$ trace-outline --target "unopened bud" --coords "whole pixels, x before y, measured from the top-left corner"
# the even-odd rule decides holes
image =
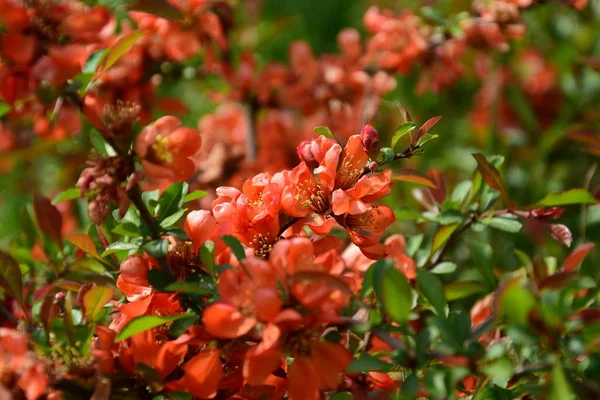
[[[304,161],[309,168],[313,169],[319,167],[319,162],[315,156],[313,149],[312,142],[308,141],[303,141],[298,145],[297,149],[297,153],[300,159],[300,160]]]
[[[369,124],[365,124],[362,129],[360,135],[363,145],[365,149],[370,156],[375,156],[379,151],[380,146],[379,143],[379,134],[375,128]]]
[[[149,286],[147,278],[147,273],[149,269],[149,262],[143,257],[139,255],[133,255],[128,257],[121,263],[120,270],[120,274],[123,279],[128,283],[137,285],[142,286]]]

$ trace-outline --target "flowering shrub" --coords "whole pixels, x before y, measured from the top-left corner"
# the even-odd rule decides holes
[[[397,10],[366,6],[363,21],[367,36],[350,27],[337,35],[338,54],[319,54],[306,42],[291,42],[287,63],[267,59],[250,45],[262,2],[157,0],[109,1],[0,0],[0,165],[7,181],[23,170],[45,174],[39,183],[23,182],[33,200],[16,208],[19,224],[0,252],[0,399],[152,399],[307,400],[332,399],[597,399],[600,393],[596,380],[600,359],[599,275],[593,266],[599,198],[594,179],[599,144],[591,106],[600,92],[597,55],[583,52],[598,24],[600,7],[592,2],[474,1],[469,10],[426,7]],[[551,40],[537,48],[533,38],[555,10],[585,22],[580,47]],[[461,108],[459,97],[437,110],[440,100],[475,81],[477,87],[463,89],[474,99],[464,123],[452,113]],[[43,160],[54,150],[65,185],[49,178],[53,169]],[[566,53],[561,66],[547,54],[553,47]],[[415,117],[394,101],[404,95]],[[10,215],[12,208],[3,188],[0,202]],[[453,126],[454,141],[436,134]],[[568,177],[580,178],[582,167],[586,178],[566,187]],[[468,129],[474,138],[467,142],[458,131]],[[18,199],[16,178],[8,190]]]

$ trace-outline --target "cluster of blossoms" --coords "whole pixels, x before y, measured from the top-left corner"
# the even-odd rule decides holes
[[[148,271],[162,268],[151,256],[132,255],[122,262],[116,285],[129,302],[117,305],[119,311],[109,327],[98,327],[94,354],[101,372],[111,375],[121,372],[136,374],[136,365],[143,363],[156,371],[168,391],[183,390],[199,398],[258,399],[262,396],[277,400],[286,394],[291,400],[320,399],[321,391],[360,385],[363,391],[378,383],[375,373],[373,382],[355,382],[352,376],[340,378],[352,359],[352,354],[341,340],[323,340],[324,334],[347,324],[345,313],[359,290],[363,275],[373,259],[389,256],[410,280],[415,278],[415,263],[404,252],[405,245],[401,236],[391,236],[383,245],[379,240],[395,217],[390,207],[372,203],[390,193],[391,171],[377,172],[367,154],[378,148],[378,133],[367,124],[360,135],[352,135],[343,148],[336,140],[324,137],[301,143],[297,152],[302,161],[295,168],[272,174],[262,173],[246,181],[241,190],[230,187],[219,187],[211,210],[192,211],[187,215],[184,227],[188,242],[172,237],[167,260],[174,274],[182,280],[194,273],[210,274],[209,268],[200,261],[201,248],[208,242],[215,244],[214,258],[218,264],[232,266],[219,274],[217,289],[219,299],[202,310],[202,325],[194,326],[177,338],[171,340],[165,327],[148,330],[115,344],[115,336],[133,319],[144,315],[175,316],[186,312],[178,295],[157,290],[149,284]],[[180,164],[190,161],[186,155],[172,151],[186,147],[170,145],[185,137],[185,143],[195,143],[191,133],[177,126],[175,119],[165,117],[145,129],[138,137],[136,148],[146,171],[181,171]],[[233,235],[245,246],[245,256],[235,255],[222,239],[223,235]],[[329,234],[335,226],[345,229],[353,245],[342,254],[343,241]]]

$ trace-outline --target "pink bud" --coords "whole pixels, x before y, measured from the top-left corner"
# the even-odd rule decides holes
[[[369,124],[365,124],[362,129],[360,135],[363,145],[365,149],[370,156],[376,155],[379,151],[379,134],[375,128]]]
[[[313,169],[319,167],[319,162],[316,157],[313,150],[315,150],[312,145],[311,141],[303,141],[298,145],[297,149],[297,153],[300,159],[306,163],[309,168]]]

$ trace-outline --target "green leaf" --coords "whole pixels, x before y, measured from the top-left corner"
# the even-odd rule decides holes
[[[117,242],[110,244],[102,254],[101,256],[104,257],[119,251],[136,251],[138,250],[140,246],[136,244],[132,243],[120,242]]]
[[[353,398],[353,396],[351,392],[338,392],[329,398],[329,400],[352,400]]]
[[[391,148],[394,149],[396,148],[396,145],[400,139],[410,132],[414,130],[416,128],[416,124],[413,122],[407,122],[399,126],[392,138],[391,143]]]
[[[499,305],[498,314],[506,316],[512,322],[522,325],[528,325],[528,313],[536,306],[537,302],[534,296],[527,288],[523,287],[521,281],[516,279],[506,285],[501,294]]]
[[[208,283],[202,286],[195,283],[188,282],[177,281],[167,285],[163,290],[167,292],[177,292],[192,293],[199,294],[205,296],[210,296],[215,294],[215,288],[210,286]]]
[[[481,222],[490,226],[496,229],[512,233],[518,233],[522,227],[522,223],[516,219],[512,218],[504,217],[495,217],[489,220],[482,220]]]
[[[428,301],[434,308],[437,314],[442,316],[445,315],[445,311],[446,301],[444,297],[444,289],[441,281],[435,274],[423,269],[417,269],[417,282],[420,290]]]
[[[111,156],[111,157],[116,155],[116,151],[107,143],[100,133],[95,129],[90,130],[89,138],[91,143],[94,148],[100,155],[105,156]]]
[[[55,197],[54,198],[51,203],[54,205],[63,201],[75,199],[79,198],[81,193],[80,189],[76,188],[70,188],[60,193]]]
[[[83,306],[86,317],[88,321],[96,322],[100,312],[105,304],[109,302],[112,299],[114,292],[112,288],[99,286],[91,289],[84,293],[83,300]]]
[[[94,74],[98,69],[101,63],[105,58],[108,53],[109,49],[100,49],[102,50],[97,50],[92,53],[88,58],[85,63],[82,69],[82,73],[87,74]]]
[[[159,291],[166,291],[166,287],[176,282],[174,277],[168,272],[157,268],[153,268],[147,272],[147,276],[150,286]]]
[[[454,262],[446,261],[438,264],[433,268],[431,270],[432,273],[437,274],[448,274],[453,272],[456,270],[457,266]]]
[[[514,253],[517,258],[521,264],[525,269],[527,271],[530,273],[533,271],[533,262],[529,256],[524,251],[517,249],[513,249]]]
[[[577,204],[594,204],[598,202],[594,197],[594,196],[584,189],[573,189],[563,192],[556,192],[548,194],[542,199],[533,205],[535,207],[549,207],[566,205]]]
[[[139,233],[139,229],[137,225],[131,222],[125,222],[116,226],[112,231],[114,233],[123,236],[137,236],[141,233]]]
[[[216,277],[215,263],[214,259],[215,243],[209,240],[204,242],[200,248],[200,258],[204,266],[213,279],[217,278]]]
[[[122,341],[134,335],[170,322],[185,318],[195,318],[195,315],[183,314],[178,315],[162,317],[151,315],[137,317],[133,319],[123,327],[115,339],[115,343]]]
[[[454,231],[458,228],[459,224],[454,224],[452,225],[445,225],[440,228],[436,233],[433,239],[432,249],[430,254],[432,255],[436,253],[449,239]]]
[[[313,128],[316,133],[320,135],[334,140],[338,142],[340,141],[337,138],[329,128],[325,126],[318,126],[314,128]]]
[[[485,292],[485,287],[481,283],[477,281],[455,281],[445,285],[444,288],[445,297],[447,301],[452,301],[471,296],[477,293]]]
[[[142,247],[147,253],[153,257],[157,258],[161,258],[166,256],[168,252],[168,240],[164,238],[160,238],[162,239],[157,239],[147,243]]]
[[[440,223],[443,225],[447,225],[460,224],[466,220],[466,216],[462,213],[456,210],[451,209],[445,210],[441,212],[440,217]]]
[[[566,376],[564,370],[560,361],[555,361],[552,371],[552,376],[550,384],[549,396],[549,400],[569,400],[574,398],[574,394],[569,384]]]
[[[232,251],[238,260],[241,261],[245,259],[246,257],[245,251],[243,246],[239,240],[235,237],[231,235],[226,235],[221,238],[226,245],[231,248]]]
[[[395,268],[394,264],[389,260],[378,260],[374,265],[374,282],[375,291],[385,310],[394,320],[400,323],[404,323],[408,321],[412,305],[412,293],[411,288],[405,276]]]
[[[481,371],[493,379],[494,383],[501,384],[505,385],[508,381],[514,374],[514,365],[508,357],[502,357],[497,359],[490,362],[483,363],[480,367]]]
[[[375,371],[381,372],[385,372],[393,370],[393,365],[389,363],[375,357],[369,354],[361,353],[358,359],[353,360],[350,364],[346,370],[347,373],[355,373]]]
[[[384,163],[388,163],[393,162],[396,154],[395,151],[391,148],[386,147],[380,149],[380,153],[382,154],[382,162]]]
[[[198,199],[205,197],[207,194],[207,192],[200,190],[196,190],[184,196],[184,203],[185,203]]]
[[[105,61],[103,71],[106,71],[110,68],[141,38],[145,33],[144,31],[135,31],[118,39],[116,43],[111,47],[105,57]]]
[[[24,306],[23,287],[22,274],[18,263],[12,256],[0,249],[0,284],[23,308]]]
[[[158,201],[158,204],[155,211],[159,222],[160,222],[179,211],[183,206],[183,200],[188,188],[188,184],[184,182],[182,183],[176,183],[171,185],[163,192]]]
[[[493,164],[489,162],[483,154],[479,153],[474,153],[473,156],[477,162],[479,172],[480,172],[483,179],[487,185],[499,191],[505,204],[508,206],[510,204],[508,196],[504,188],[504,184],[501,176],[499,171]]]
[[[167,228],[176,223],[185,214],[186,210],[187,209],[180,209],[164,219],[160,222],[161,227],[166,228]]]
[[[1,118],[7,114],[11,110],[11,106],[10,105],[6,103],[0,102],[0,118]]]

